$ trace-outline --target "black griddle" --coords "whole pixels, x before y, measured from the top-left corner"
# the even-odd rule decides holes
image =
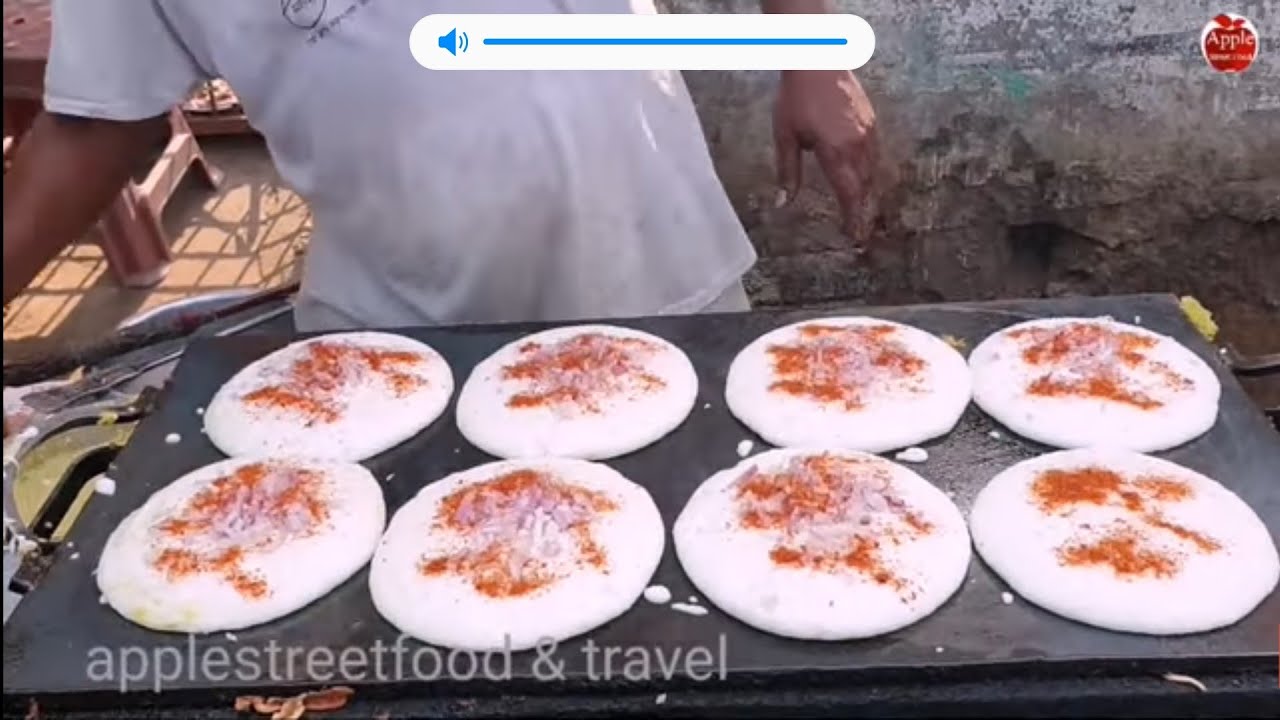
[[[188,717],[199,707],[228,713],[234,695],[266,689],[277,695],[328,684],[347,684],[358,690],[352,717],[369,717],[373,707],[395,708],[392,716],[680,713],[740,715],[803,707],[911,714],[1021,712],[1085,713],[1087,704],[1108,698],[1132,715],[1130,698],[1145,697],[1142,713],[1187,710],[1211,697],[1158,678],[1171,671],[1212,678],[1237,712],[1280,707],[1276,681],[1280,593],[1274,593],[1247,618],[1231,628],[1194,636],[1158,638],[1108,632],[1068,621],[1018,599],[1006,606],[1000,595],[1009,590],[975,557],[963,588],[932,617],[881,639],[835,643],[791,641],[760,633],[716,611],[699,618],[641,601],[627,614],[589,635],[597,647],[665,649],[709,647],[727,674],[702,683],[681,675],[644,681],[623,675],[619,659],[612,677],[604,678],[598,654],[594,676],[588,677],[582,639],[562,643],[554,657],[564,662],[564,680],[532,677],[533,652],[516,654],[508,682],[416,681],[366,666],[363,675],[307,676],[300,664],[267,673],[269,648],[361,648],[366,659],[397,642],[397,632],[377,615],[368,596],[365,571],[297,615],[227,637],[221,634],[193,638],[145,631],[103,606],[91,574],[106,538],[127,513],[176,477],[222,457],[203,436],[197,411],[236,370],[297,337],[287,332],[202,340],[185,354],[157,411],[142,423],[111,474],[118,486],[114,497],[97,496],[77,522],[63,556],[19,606],[4,629],[4,713],[22,714],[30,697],[49,708],[110,710],[131,716]],[[748,438],[757,453],[769,447],[729,415],[722,397],[726,368],[742,346],[770,329],[805,318],[866,313],[962,339],[971,347],[999,328],[1035,317],[1111,315],[1174,336],[1208,361],[1224,385],[1218,422],[1207,435],[1161,456],[1212,476],[1239,494],[1280,538],[1280,439],[1207,344],[1184,319],[1171,295],[1143,295],[901,307],[778,311],[609,321],[655,333],[686,349],[701,378],[700,396],[690,417],[677,431],[649,448],[607,463],[650,490],[669,527],[696,486],[716,471],[740,461],[735,447]],[[1050,449],[1019,438],[971,406],[952,433],[926,445],[929,461],[911,467],[952,495],[965,514],[977,492],[997,471]],[[451,409],[437,423],[403,445],[365,463],[383,482],[390,514],[428,482],[493,459],[465,443],[455,427]],[[403,330],[446,356],[460,385],[475,364],[504,344],[547,324]],[[137,679],[120,695],[125,652],[152,658],[182,656],[183,674],[164,681],[161,695],[151,692],[154,675]],[[188,670],[222,646],[231,657],[249,647],[258,653],[259,674],[245,668],[225,678]],[[695,594],[669,547],[653,582],[668,585],[678,601]],[[117,664],[110,679],[101,660],[109,654]],[[183,436],[176,446],[163,442],[171,431]]]

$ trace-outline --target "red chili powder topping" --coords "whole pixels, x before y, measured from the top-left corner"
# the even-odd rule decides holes
[[[1159,549],[1147,538],[1151,530],[1164,532],[1204,553],[1213,553],[1222,549],[1220,543],[1210,537],[1167,520],[1162,513],[1162,506],[1185,501],[1193,496],[1192,488],[1186,482],[1153,476],[1141,476],[1131,480],[1116,471],[1098,467],[1083,467],[1072,469],[1053,469],[1040,473],[1031,486],[1031,495],[1045,514],[1068,515],[1077,507],[1088,505],[1123,509],[1127,516],[1118,528],[1093,541],[1071,544],[1059,549],[1059,559],[1069,565],[1107,565],[1121,577],[1150,574],[1160,577],[1172,576],[1181,565],[1178,553]]]
[[[243,466],[230,475],[217,479],[188,500],[182,508],[156,526],[160,547],[152,564],[172,581],[199,574],[217,574],[247,598],[264,598],[270,592],[266,582],[243,569],[242,564],[247,555],[276,548],[290,538],[308,535],[316,531],[330,516],[321,475],[307,470],[257,463]]]
[[[1178,569],[1178,560],[1166,554],[1147,547],[1141,537],[1129,531],[1115,531],[1095,541],[1065,547],[1059,551],[1060,561],[1075,566],[1103,566],[1111,568],[1118,576],[1127,577],[1150,575],[1157,577],[1172,577]]]
[[[547,474],[531,470],[520,470],[458,490],[442,501],[436,520],[438,526],[454,532],[467,545],[462,550],[445,556],[423,558],[418,569],[427,577],[451,574],[465,577],[476,591],[491,598],[520,597],[549,586],[574,567],[608,571],[607,555],[593,537],[591,523],[602,514],[617,511],[617,505],[604,494],[568,484]]]
[[[1148,352],[1158,344],[1155,338],[1133,332],[1116,330],[1101,324],[1078,322],[1051,328],[1028,328],[1012,331],[1009,337],[1021,342],[1023,360],[1030,366],[1049,367],[1049,372],[1034,379],[1026,388],[1029,394],[1045,397],[1073,397],[1102,399],[1147,410],[1163,407],[1163,403],[1137,384],[1143,376],[1152,378],[1158,387],[1176,391],[1190,387],[1192,382],[1159,362],[1148,359]]]
[[[781,535],[769,557],[780,566],[815,569],[826,572],[856,571],[909,595],[907,583],[897,575],[882,553],[884,541],[899,545],[904,535],[909,538],[931,534],[933,527],[893,492],[891,474],[871,461],[823,454],[794,458],[779,472],[765,473],[753,468],[736,481],[735,487],[741,528],[754,531],[771,531]]]
[[[597,333],[586,333],[550,345],[528,342],[519,348],[520,360],[503,368],[502,378],[523,382],[524,389],[514,394],[506,403],[511,408],[567,407],[596,414],[601,411],[600,403],[609,398],[635,393],[651,392],[666,386],[664,381],[647,370],[646,361],[660,349],[654,344],[643,339],[612,337]]]
[[[363,347],[352,344],[320,341],[305,346],[302,356],[292,364],[281,381],[261,387],[244,395],[242,399],[248,404],[278,410],[306,418],[309,424],[328,424],[339,420],[345,407],[345,400],[355,385],[372,380],[380,381],[399,398],[426,384],[426,380],[420,375],[408,372],[409,368],[422,365],[426,359],[414,352]]]
[[[766,350],[772,359],[775,378],[769,390],[810,399],[821,403],[840,404],[850,411],[863,407],[866,392],[873,386],[883,383],[901,384],[905,381],[916,381],[927,363],[894,338],[897,328],[888,325],[840,326],[809,324],[798,329],[800,337],[796,342],[771,346]]]

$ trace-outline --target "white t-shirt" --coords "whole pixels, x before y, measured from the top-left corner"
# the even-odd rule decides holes
[[[231,84],[285,179],[310,203],[317,229],[308,250],[297,320],[303,329],[537,320],[695,312],[713,301],[755,263],[755,253],[716,176],[690,97],[678,72],[432,72],[411,58],[407,41],[414,22],[429,13],[655,12],[648,0],[53,0],[53,38],[46,82],[46,107],[50,112],[128,121],[162,114],[203,80],[220,75]]]

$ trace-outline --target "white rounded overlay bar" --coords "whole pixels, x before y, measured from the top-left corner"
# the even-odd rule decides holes
[[[874,52],[874,31],[863,18],[847,14],[792,15],[788,14],[674,14],[670,15],[590,14],[441,14],[424,16],[413,28],[408,42],[415,61],[431,70],[855,70],[867,63]]]

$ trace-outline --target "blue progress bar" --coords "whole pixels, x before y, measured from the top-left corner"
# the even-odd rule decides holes
[[[497,46],[843,46],[848,44],[847,38],[484,38],[482,44]]]

